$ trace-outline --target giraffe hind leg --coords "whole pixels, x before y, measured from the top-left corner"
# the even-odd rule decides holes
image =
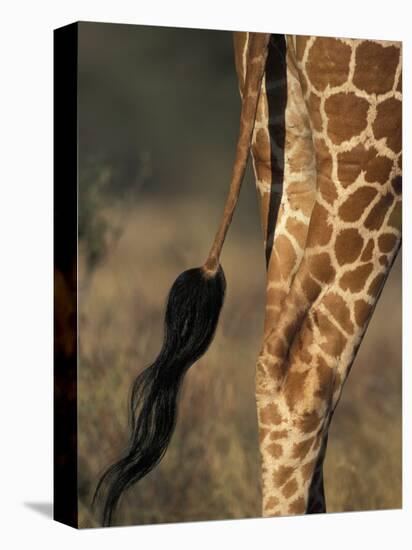
[[[286,297],[277,307],[277,324],[268,335],[262,363],[259,403],[265,465],[264,478],[267,497],[265,513],[275,515],[310,511],[315,504],[310,495],[320,478],[322,442],[386,278],[400,245],[401,222],[401,94],[399,90],[401,53],[400,44],[297,37],[297,51],[307,52],[299,56],[298,68],[306,87],[305,99],[312,126],[317,167],[317,194],[306,239],[304,255]],[[386,76],[384,86],[391,88],[380,97],[369,86],[379,86],[379,80],[370,80],[367,93],[357,88],[371,73],[347,73],[353,92],[347,93],[344,77],[342,87],[334,86],[332,95],[327,85],[325,95],[316,91],[323,90],[330,77],[329,66],[315,63],[318,55],[327,50],[330,63],[341,64],[342,49],[348,52],[347,59],[361,59],[360,67],[379,67],[379,74]],[[354,117],[354,108],[345,108],[345,101],[351,101],[363,111],[363,120]],[[287,443],[282,446],[276,439],[287,436]],[[275,422],[276,431],[264,430]],[[277,296],[272,292],[273,302]]]
[[[293,475],[299,463],[299,457],[284,461],[295,439],[298,443],[299,431],[294,425],[295,420],[288,414],[279,391],[277,372],[273,367],[275,354],[281,351],[282,343],[277,341],[275,336],[282,318],[282,305],[289,292],[303,255],[316,188],[315,156],[309,120],[294,59],[291,54],[289,38],[282,36],[272,40],[273,49],[268,57],[268,62],[277,65],[267,67],[264,97],[268,105],[261,108],[253,150],[257,186],[261,196],[262,225],[265,231],[268,265],[265,324],[263,342],[256,369],[256,389],[262,468],[263,516],[305,513],[306,501],[299,494],[300,485],[307,482]],[[276,201],[279,207],[278,211],[271,207]]]

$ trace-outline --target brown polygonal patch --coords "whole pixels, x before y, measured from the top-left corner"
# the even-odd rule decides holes
[[[312,327],[310,319],[306,317],[298,333],[297,333],[289,350],[289,357],[292,362],[299,358],[302,363],[310,364],[312,357],[308,350],[313,342],[313,336]]]
[[[299,497],[291,503],[290,504],[288,508],[288,513],[291,514],[304,514],[306,506],[305,505],[305,501],[303,497]]]
[[[338,177],[340,182],[343,187],[347,187],[354,183],[362,171],[365,173],[365,180],[370,183],[379,183],[383,184],[387,182],[393,165],[393,161],[387,157],[378,155],[378,151],[373,147],[367,149],[363,144],[359,144],[349,151],[338,154]]]
[[[372,306],[363,300],[358,300],[355,302],[355,306],[354,310],[356,323],[357,323],[359,327],[362,327],[365,323],[371,311]]]
[[[314,410],[313,412],[307,413],[302,414],[297,423],[300,430],[304,433],[310,433],[314,431],[319,425],[320,419],[317,413]]]
[[[385,279],[385,275],[383,273],[379,273],[373,280],[370,285],[368,290],[368,294],[375,297],[378,295],[383,283]]]
[[[334,372],[332,368],[328,366],[324,359],[319,355],[317,369],[319,385],[316,394],[319,398],[323,400],[327,400],[330,396],[332,388],[332,384],[334,376]]]
[[[357,47],[356,52],[355,73],[354,71],[353,82],[360,90],[363,90],[370,94],[383,94],[391,90],[394,84],[394,80],[397,66],[399,62],[400,50],[394,46],[385,47],[377,43],[370,41],[364,41]]]
[[[277,162],[273,157],[272,161],[266,159],[263,150],[253,146],[253,150],[254,162],[256,170],[257,179],[261,180],[267,184],[271,184],[273,179],[281,179],[283,176],[283,169],[281,170],[276,163]],[[261,200],[269,200],[270,191],[266,190],[262,193],[260,189],[258,189]],[[268,207],[266,204],[261,203],[261,208],[267,211]],[[275,192],[272,197],[278,198],[277,203],[280,203],[280,195],[277,197]],[[282,174],[281,178],[278,174]]]
[[[360,144],[352,149],[338,154],[338,176],[340,184],[344,187],[348,187],[354,183],[362,170],[362,163],[361,161],[365,152],[365,147]]]
[[[276,338],[267,343],[267,349],[268,353],[275,357],[281,358],[285,356],[286,352],[286,350],[284,342],[279,338]]]
[[[296,479],[292,479],[286,483],[282,490],[282,493],[285,498],[290,498],[298,489],[298,485]]]
[[[335,271],[331,263],[329,254],[325,253],[320,253],[315,255],[311,255],[308,260],[309,269],[312,275],[318,280],[322,282],[326,283],[330,282],[335,274]]]
[[[317,321],[322,338],[327,340],[320,344],[321,349],[330,355],[334,357],[339,357],[343,350],[346,343],[346,340],[344,336],[335,326],[328,318],[327,316],[320,312],[317,312]]]
[[[282,439],[288,436],[288,430],[282,430],[276,431],[276,430],[271,432],[269,437],[271,441],[272,440],[275,440]]]
[[[365,153],[365,149],[363,145],[360,144],[346,152],[339,153],[337,157],[338,165],[338,178],[341,185],[346,188],[355,182],[362,170],[362,161]]]
[[[369,103],[366,99],[358,97],[352,93],[338,93],[326,99],[325,104],[325,109],[328,119],[328,126],[327,131],[329,136],[333,143],[338,144],[350,139],[355,136],[359,135],[367,126],[367,115],[369,107]]]
[[[394,98],[389,98],[378,105],[376,118],[373,124],[373,131],[376,139],[386,138],[386,145],[396,153],[400,153],[402,146],[402,102]]]
[[[272,166],[270,163],[264,162],[258,158],[258,154],[255,147],[253,147],[254,162],[256,169],[257,179],[262,181],[267,184],[271,184],[272,180]],[[260,197],[263,200],[265,196],[271,192],[269,190],[265,190],[263,194],[260,189],[258,189]]]
[[[322,304],[324,304],[334,318],[342,327],[348,333],[352,334],[354,329],[353,324],[350,319],[350,311],[348,307],[342,297],[335,293],[328,293],[322,300]]]
[[[397,239],[395,235],[386,233],[378,237],[378,244],[380,251],[384,253],[388,253],[392,251],[394,249]]]
[[[315,202],[312,213],[311,220],[313,220],[310,226],[310,240],[308,243],[309,246],[314,246],[318,245],[322,246],[327,244],[331,238],[333,229],[332,225],[328,222],[328,213],[326,209],[317,202]]]
[[[266,449],[270,455],[274,458],[278,458],[283,454],[283,450],[282,446],[276,443],[272,443],[266,447]]]
[[[373,263],[368,263],[363,265],[362,265],[353,270],[347,271],[344,273],[340,280],[340,285],[343,290],[348,290],[352,292],[360,292],[364,288],[366,281],[368,277],[372,271],[373,267]]]
[[[334,38],[317,38],[311,48],[308,55],[306,66],[308,77],[312,84],[317,90],[322,91],[328,86],[332,87],[341,85],[347,80],[349,73],[349,65],[351,54],[351,47]]]
[[[308,41],[310,37],[309,36],[305,36],[301,35],[303,36],[296,36],[296,57],[297,61],[301,61],[303,58],[307,42]]]
[[[340,206],[338,213],[342,220],[349,222],[357,221],[362,215],[365,210],[370,204],[377,193],[376,189],[369,187],[362,187],[351,194],[345,202]]]
[[[267,212],[269,207],[268,202],[270,199],[270,194],[272,194],[272,201],[273,199],[277,202],[273,205],[272,209],[276,212],[280,201],[280,195],[276,195],[276,191],[273,191],[269,188],[263,190],[257,186],[258,180],[262,181],[266,184],[270,185],[272,182],[272,178],[276,173],[275,169],[275,165],[266,162],[258,159],[258,156],[254,147],[253,149],[254,163],[256,170],[256,174],[257,178],[256,182],[256,186],[261,202],[261,208],[263,212]],[[262,218],[267,222],[266,218]]]
[[[273,472],[273,481],[276,487],[282,487],[288,480],[292,475],[293,474],[295,469],[293,467],[281,465]]]
[[[265,508],[267,509],[271,509],[275,507],[279,504],[279,499],[276,497],[272,496],[267,500]]]
[[[365,247],[361,256],[361,260],[365,262],[370,261],[372,258],[372,256],[374,248],[374,240],[372,239],[370,239]]]
[[[304,440],[300,442],[293,445],[293,449],[292,458],[295,458],[304,459],[312,446],[315,439],[315,437],[311,437],[309,438]]]
[[[365,176],[365,180],[370,183],[379,183],[384,184],[388,181],[393,165],[393,161],[387,157],[383,156],[373,156],[367,165]]]
[[[321,288],[319,284],[315,281],[308,275],[302,282],[301,285],[302,285],[302,289],[309,302],[313,303],[318,296],[321,290]]]
[[[392,193],[387,193],[379,199],[379,200],[374,206],[368,215],[364,223],[365,227],[371,230],[377,230],[381,227],[385,217],[388,210],[392,204],[394,199]]]
[[[338,263],[342,266],[343,265],[354,262],[360,254],[364,243],[363,239],[357,229],[352,228],[350,229],[344,229],[337,235],[335,243],[335,252]]]
[[[271,403],[260,409],[259,413],[260,423],[267,424],[267,425],[278,424],[282,422],[282,417],[278,410],[278,406],[274,403]]]

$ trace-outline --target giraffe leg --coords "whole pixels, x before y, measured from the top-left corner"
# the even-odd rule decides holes
[[[273,36],[271,42],[264,83],[265,87],[266,112],[263,108],[256,127],[252,151],[258,191],[261,197],[261,211],[268,265],[264,345],[257,363],[256,378],[256,393],[259,424],[262,471],[263,515],[272,515],[280,501],[272,492],[271,466],[278,459],[285,441],[285,430],[277,430],[276,396],[268,400],[260,395],[266,392],[268,381],[265,365],[265,343],[270,342],[273,329],[277,327],[283,302],[288,294],[304,253],[307,232],[315,196],[316,183],[315,160],[309,117],[303,98],[297,69],[284,36]],[[285,482],[285,492],[292,491],[294,484]],[[273,204],[278,204],[278,210],[274,213]]]
[[[304,254],[286,298],[280,305],[276,326],[266,335],[260,361],[262,383],[258,387],[258,407],[263,445],[264,515],[277,515],[309,512],[316,506],[310,495],[321,478],[320,467],[326,447],[326,437],[331,417],[385,281],[400,245],[401,219],[401,141],[400,44],[363,41],[297,37],[295,41],[297,64],[310,120],[317,166],[317,192],[309,226]],[[346,51],[347,65],[342,68]]]
[[[264,341],[276,325],[283,300],[287,295],[303,255],[307,231],[314,201],[316,184],[315,159],[309,120],[294,59],[289,52],[287,41],[283,35],[272,35],[270,42],[266,68],[259,101],[252,143],[252,155],[257,187],[260,199],[262,226],[264,235],[268,274]],[[260,389],[266,385],[267,376],[262,368],[264,358],[260,357],[257,364],[256,385],[262,467],[263,512],[273,509],[278,500],[272,498],[272,491],[264,473],[269,470],[280,443],[270,443],[266,436],[275,437],[276,422],[259,397]],[[248,41],[248,33],[235,33],[235,57],[241,96],[243,92],[245,69],[245,52]],[[276,237],[274,230],[276,223]]]

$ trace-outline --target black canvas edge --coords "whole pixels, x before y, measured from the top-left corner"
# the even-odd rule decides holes
[[[78,24],[74,23],[54,30],[54,58],[53,62],[54,104],[54,254],[54,437],[54,520],[78,528],[77,403],[77,358],[78,354],[77,321],[77,212],[78,208],[77,189],[78,109],[77,91],[78,76]]]

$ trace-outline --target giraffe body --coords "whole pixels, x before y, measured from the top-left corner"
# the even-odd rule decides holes
[[[325,511],[322,466],[326,451],[328,429],[343,387],[386,278],[400,245],[401,229],[401,49],[400,43],[296,36],[272,36],[255,124],[252,146],[256,183],[261,202],[261,212],[267,259],[267,299],[263,342],[256,369],[256,391],[262,464],[263,516],[285,515]],[[249,37],[244,32],[235,36],[236,65],[241,89],[247,67],[244,54]]]

